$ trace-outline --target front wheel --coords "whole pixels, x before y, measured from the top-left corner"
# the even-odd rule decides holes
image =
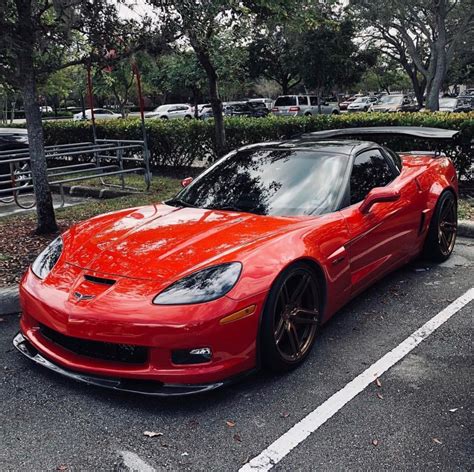
[[[449,258],[454,248],[457,231],[457,201],[455,195],[449,190],[442,193],[436,205],[429,227],[427,238],[424,245],[423,252],[424,257],[435,262],[443,262]]]
[[[321,287],[317,276],[312,268],[306,263],[298,262],[282,272],[273,285],[264,308],[261,332],[261,354],[263,365],[274,371],[283,372],[296,367],[302,363],[312,348],[319,327],[321,308]]]

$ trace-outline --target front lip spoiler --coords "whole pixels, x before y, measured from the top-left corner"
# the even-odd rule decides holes
[[[227,380],[208,384],[165,384],[153,381],[127,379],[125,378],[103,377],[95,376],[68,370],[48,360],[26,339],[22,333],[18,333],[13,340],[13,344],[17,350],[34,362],[52,371],[64,376],[80,382],[117,391],[159,397],[177,397],[208,392],[224,386],[233,383],[246,376],[251,372],[245,373]]]

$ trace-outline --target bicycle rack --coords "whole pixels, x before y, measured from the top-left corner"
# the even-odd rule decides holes
[[[61,197],[61,208],[65,203],[64,185],[97,178],[103,187],[115,187],[139,192],[138,188],[125,186],[125,174],[144,172],[145,191],[149,191],[151,183],[151,175],[149,161],[149,150],[143,141],[137,140],[119,140],[99,139],[96,143],[86,142],[69,144],[45,146],[46,163],[62,161],[66,164],[48,168],[48,180],[51,185],[58,185]],[[20,200],[20,196],[34,196],[32,177],[30,169],[30,157],[29,148],[10,151],[0,151],[0,203],[14,203],[21,208],[33,208],[36,204],[35,198],[32,202],[25,203]],[[74,164],[67,164],[74,156],[80,156],[90,162]],[[106,182],[108,176],[119,176],[121,185]],[[123,163],[132,164],[132,167],[125,167]]]

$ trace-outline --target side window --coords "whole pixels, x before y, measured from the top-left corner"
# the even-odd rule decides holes
[[[306,96],[299,96],[298,99],[298,104],[301,105],[308,105],[308,97]]]
[[[350,179],[350,184],[351,204],[357,203],[363,200],[369,192],[371,190],[376,187],[383,187],[392,181],[394,176],[388,163],[378,150],[374,149],[375,150],[365,151],[356,156]]]
[[[400,156],[389,148],[384,148],[384,151],[388,158],[391,160],[398,171],[398,173],[400,173],[402,168],[402,164]]]
[[[318,100],[317,96],[310,96],[310,102],[312,106],[317,106],[318,104]]]

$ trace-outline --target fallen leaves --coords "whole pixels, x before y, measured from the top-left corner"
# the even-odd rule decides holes
[[[372,445],[374,446],[378,446],[379,442],[377,439],[373,439],[372,441]]]
[[[440,445],[443,444],[441,440],[437,438],[432,438],[433,442]]]
[[[290,413],[285,411],[286,412],[283,412],[279,415],[283,418],[288,418],[290,415]]]
[[[383,396],[381,393],[377,392],[376,394],[377,398],[381,399],[382,401],[384,397]]]
[[[457,411],[459,409],[457,408],[452,408],[454,409],[449,409],[449,412],[453,412],[452,413]]]
[[[231,428],[235,427],[236,423],[235,422],[231,420],[227,420],[226,423],[229,428]]]
[[[163,433],[159,432],[148,431],[144,431],[144,435],[151,438],[161,436],[163,436]]]
[[[233,439],[237,442],[242,442],[242,440],[239,434],[234,434]]]
[[[382,384],[379,378],[378,377],[375,379],[375,383],[377,387],[381,388],[382,386]]]
[[[68,470],[68,466],[63,464],[59,465],[56,469],[56,470],[61,471],[66,471]]]

